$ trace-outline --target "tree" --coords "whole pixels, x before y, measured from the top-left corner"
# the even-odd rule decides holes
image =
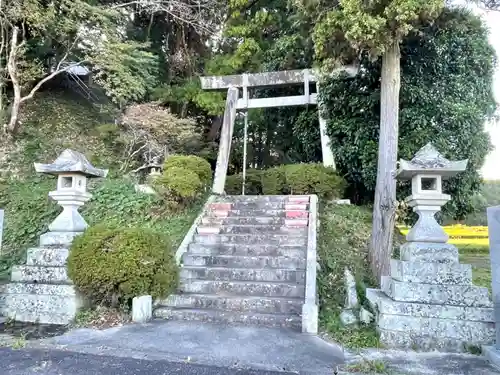
[[[398,158],[409,159],[430,140],[450,159],[469,159],[468,170],[448,182],[446,188],[453,198],[444,208],[445,215],[462,220],[473,211],[473,195],[480,189],[481,179],[478,173],[490,148],[489,138],[484,129],[484,122],[493,117],[496,107],[492,87],[495,64],[495,51],[488,42],[488,31],[480,19],[467,11],[445,9],[435,22],[424,24],[404,38],[401,47],[402,84],[400,99],[400,113]],[[361,74],[349,79],[331,79],[323,84],[320,99],[325,105],[328,121],[328,132],[331,139],[337,167],[350,184],[350,198],[359,203],[373,202],[377,171],[377,152],[379,133],[380,80],[381,60],[371,61],[366,53],[360,57]],[[400,184],[398,188],[398,201],[409,195],[409,185]]]
[[[397,158],[400,78],[400,44],[403,38],[423,20],[431,20],[437,18],[444,6],[444,0],[398,1],[393,0],[385,1],[341,0],[332,7],[330,2],[319,0],[296,0],[296,4],[305,15],[312,17],[315,24],[314,36],[316,55],[325,70],[357,58],[359,54],[365,52],[373,59],[382,57],[381,76],[380,123],[377,177],[373,213],[373,225],[370,250],[370,259],[373,271],[378,278],[388,274],[394,231],[396,204],[396,182],[394,178]]]
[[[37,0],[11,1],[0,2],[0,61],[5,68],[1,80],[1,97],[7,97],[9,105],[9,119],[4,120],[3,130],[5,134],[12,135],[19,131],[19,112],[23,104],[32,98],[43,85],[57,76],[77,66],[87,66],[94,70],[96,81],[104,86],[109,96],[119,103],[142,97],[151,83],[155,68],[156,57],[144,50],[144,46],[138,43],[128,42],[123,34],[122,29],[126,24],[126,18],[118,12],[86,0],[62,0],[55,3],[45,3]],[[7,112],[3,100],[0,111]],[[126,90],[117,88],[121,84]],[[136,69],[139,63],[142,69]]]

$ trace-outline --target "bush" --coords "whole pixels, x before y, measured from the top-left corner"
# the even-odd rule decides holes
[[[346,182],[342,177],[338,176],[334,170],[319,164],[292,164],[271,168],[264,173],[262,185],[264,194],[272,195],[281,194],[315,194],[324,199],[342,198],[346,186]]]
[[[203,191],[203,185],[200,179],[196,173],[188,169],[177,167],[169,167],[164,170],[161,176],[160,176],[154,180],[154,185],[160,195],[168,200],[172,200],[178,203],[185,204],[190,203]]]
[[[262,184],[263,193],[267,195],[272,195],[289,194],[289,190],[286,183],[286,173],[285,175],[286,166],[278,166],[267,170],[263,173]]]
[[[263,193],[262,182],[262,170],[251,169],[246,171],[245,188],[245,194],[250,195],[259,195]],[[226,194],[233,195],[238,195],[242,193],[243,173],[227,176],[226,180],[225,189]]]
[[[164,165],[164,170],[172,168],[182,168],[194,172],[199,178],[204,187],[209,185],[211,181],[212,177],[212,172],[210,163],[206,160],[200,157],[193,155],[174,155],[169,157],[168,157]]]
[[[167,237],[160,233],[146,228],[134,228],[112,227],[104,225],[98,225],[88,229],[73,241],[68,259],[68,273],[78,290],[93,304],[115,307],[121,305],[129,304],[133,297],[148,294],[155,298],[168,296],[176,288],[178,271],[170,243]]]

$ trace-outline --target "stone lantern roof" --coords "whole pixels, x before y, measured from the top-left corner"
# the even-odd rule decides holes
[[[451,161],[447,159],[430,143],[428,143],[417,152],[414,158],[410,161],[400,159],[396,177],[401,180],[408,180],[418,174],[435,175],[440,175],[444,179],[452,177],[466,169],[468,163],[468,159],[459,161]]]
[[[93,166],[83,154],[69,149],[65,149],[54,162],[50,164],[34,163],[36,172],[51,174],[55,175],[71,173],[82,174],[89,178],[98,177],[106,177],[108,170],[106,169],[99,169]]]

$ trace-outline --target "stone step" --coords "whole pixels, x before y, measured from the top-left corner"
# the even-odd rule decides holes
[[[461,352],[468,352],[468,348],[473,345],[479,347],[483,345],[489,345],[494,343],[494,337],[486,342],[482,342],[474,338],[470,342],[465,342],[461,339],[444,337],[437,337],[433,335],[420,335],[412,333],[403,333],[400,331],[395,331],[383,329],[378,329],[380,336],[380,341],[383,346],[389,349],[394,348],[400,350],[404,349],[425,351],[428,352],[433,351],[450,352],[454,353]]]
[[[280,269],[276,268],[262,269],[238,268],[216,267],[205,267],[183,266],[180,271],[180,277],[182,280],[191,279],[206,280],[229,281],[244,281],[277,282],[289,282],[303,284],[305,280],[305,270],[300,270]]]
[[[287,211],[283,209],[230,209],[228,210],[210,210],[206,212],[207,217],[215,217],[219,218],[234,217],[260,217],[299,218],[307,218],[309,213],[305,210],[289,210]]]
[[[195,294],[179,294],[169,296],[166,300],[160,301],[159,305],[166,307],[176,308],[205,309],[237,311],[249,313],[280,314],[301,314],[303,304],[305,300],[297,298],[280,298],[258,297],[232,297],[215,295]]]
[[[291,328],[300,330],[301,324],[301,320],[300,316],[292,315],[288,315],[249,313],[220,310],[192,309],[181,309],[165,307],[161,307],[154,310],[154,316],[158,318],[177,320],[197,321],[228,324],[242,324],[255,325],[269,327],[274,327]]]
[[[31,248],[27,250],[27,260],[26,265],[33,266],[56,266],[62,267],[66,265],[66,261],[69,254],[69,248]]]
[[[398,281],[414,283],[434,284],[465,285],[472,285],[472,268],[470,265],[457,263],[442,263],[407,261],[403,261],[391,259],[391,267],[390,274],[392,278]]]
[[[230,205],[232,210],[244,210],[265,209],[284,209],[285,205],[289,203],[282,201],[269,201],[258,200],[254,201],[241,201],[231,202]]]
[[[2,292],[8,294],[24,294],[47,295],[70,296],[76,296],[76,291],[73,285],[61,284],[49,284],[27,283],[10,283],[4,285]]]
[[[266,245],[283,245],[285,244],[297,246],[307,246],[307,238],[305,234],[289,234],[235,234],[216,234],[202,235],[198,234],[194,236],[194,242],[201,244],[210,244],[212,245],[224,243],[243,244],[250,244],[252,243]]]
[[[466,321],[454,319],[432,318],[379,314],[378,319],[378,328],[401,332],[402,335],[412,334],[420,336],[430,336],[457,339],[461,339],[465,342],[470,342],[474,341],[478,342],[487,343],[491,338],[495,337],[495,323],[491,322]]]
[[[310,196],[306,195],[243,195],[227,195],[222,197],[219,197],[216,203],[222,203],[245,202],[263,201],[266,202],[292,202],[294,203],[301,202],[301,203],[310,201]]]
[[[247,281],[198,280],[193,279],[189,280],[180,280],[180,291],[184,293],[225,295],[244,296],[279,297],[293,297],[304,298],[305,289],[304,285],[300,285],[296,283],[287,282],[269,282]]]
[[[289,245],[277,245],[255,244],[232,244],[228,243],[212,244],[205,244],[191,243],[188,248],[188,253],[191,255],[223,255],[246,256],[281,256],[299,259],[305,259],[306,254],[306,250],[304,246],[297,246],[293,244]]]
[[[236,216],[223,218],[206,216],[202,218],[201,223],[203,225],[211,226],[218,225],[285,225],[285,217],[261,216],[263,217],[253,216],[242,217]]]
[[[184,266],[210,266],[221,267],[244,268],[278,268],[295,270],[305,268],[305,260],[303,256],[297,259],[297,258],[281,256],[245,256],[223,255],[196,255],[189,253],[185,253],[183,257],[183,262]]]
[[[68,324],[75,316],[79,307],[78,301],[75,296],[61,295],[33,294],[5,294],[0,297],[0,314],[18,321],[29,322],[37,322],[45,324]]]
[[[470,285],[441,285],[417,283],[411,283],[398,281],[386,276],[382,276],[382,291],[394,300],[402,302],[414,302],[428,304],[460,306],[483,307],[492,307],[492,303],[489,298],[489,292],[487,288]]]
[[[289,234],[298,235],[307,235],[307,222],[299,222],[296,224],[302,224],[299,228],[298,226],[272,225],[238,225],[206,226],[202,225],[197,228],[197,233],[202,234],[269,234],[281,234],[285,235]]]
[[[442,263],[459,263],[459,256],[457,247],[451,244],[446,244],[415,242],[408,242],[400,246],[400,259],[404,261],[429,262]]]
[[[23,282],[43,284],[70,284],[71,282],[67,274],[66,267],[53,267],[37,266],[20,265],[16,266],[13,266],[11,270],[11,282]]]
[[[439,305],[394,301],[381,291],[374,289],[366,289],[366,298],[371,304],[376,306],[377,311],[381,314],[389,314],[397,316],[406,316],[430,318],[456,319],[460,320],[486,322],[494,322],[494,310],[490,307],[473,307],[461,306]]]

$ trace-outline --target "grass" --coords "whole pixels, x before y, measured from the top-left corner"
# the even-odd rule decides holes
[[[386,363],[381,360],[368,360],[363,358],[361,362],[356,363],[345,366],[344,371],[351,373],[357,373],[370,375],[373,374],[389,374]]]
[[[318,251],[320,266],[317,283],[320,305],[320,326],[332,339],[348,348],[354,349],[379,346],[378,336],[373,325],[362,325],[358,327],[344,327],[341,323],[339,317],[345,301],[344,272],[345,268],[349,269],[356,279],[361,304],[368,307],[364,297],[366,288],[375,286],[368,264],[368,242],[371,231],[371,212],[368,208],[351,205],[343,205],[327,204],[321,207],[320,218],[320,228],[318,240]]]

